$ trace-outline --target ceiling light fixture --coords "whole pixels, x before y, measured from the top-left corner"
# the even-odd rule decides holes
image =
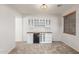
[[[42,9],[46,9],[47,7],[47,5],[46,4],[42,4],[40,8]]]

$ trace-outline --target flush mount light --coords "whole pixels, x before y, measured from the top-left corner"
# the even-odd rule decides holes
[[[39,7],[42,9],[47,9],[47,5],[45,4],[43,4]]]

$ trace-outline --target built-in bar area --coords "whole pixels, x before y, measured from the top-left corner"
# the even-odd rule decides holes
[[[23,35],[24,41],[28,42],[26,43],[31,43],[35,44],[38,43],[36,44],[43,43],[52,43],[52,26],[51,28],[52,24],[52,20],[53,22],[53,26],[54,24],[54,22],[57,20],[53,21],[52,18],[51,16],[26,16],[28,17],[24,17],[23,22]],[[56,30],[55,31],[53,27],[54,33]],[[56,27],[55,25],[54,27]]]
[[[52,43],[52,32],[27,32],[28,35],[28,40],[29,38],[30,37],[31,37],[29,42],[29,40],[26,42],[28,43]],[[30,42],[30,41],[31,41],[32,42]]]

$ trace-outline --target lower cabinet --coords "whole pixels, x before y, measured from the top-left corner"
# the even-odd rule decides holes
[[[27,43],[33,43],[33,34],[31,33],[29,34],[27,34],[27,38],[25,39],[27,39]]]
[[[29,33],[27,37],[27,43],[52,43],[52,33]]]
[[[48,33],[46,34],[45,35],[45,43],[52,43],[52,34]]]
[[[52,43],[52,34],[50,33],[41,33],[40,43]]]

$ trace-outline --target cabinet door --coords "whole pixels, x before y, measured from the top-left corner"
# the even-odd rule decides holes
[[[33,34],[27,34],[27,38],[25,39],[27,39],[27,43],[33,43]]]
[[[45,35],[45,43],[52,43],[52,34],[48,33],[46,34]]]
[[[40,33],[40,43],[45,43],[45,33]]]

